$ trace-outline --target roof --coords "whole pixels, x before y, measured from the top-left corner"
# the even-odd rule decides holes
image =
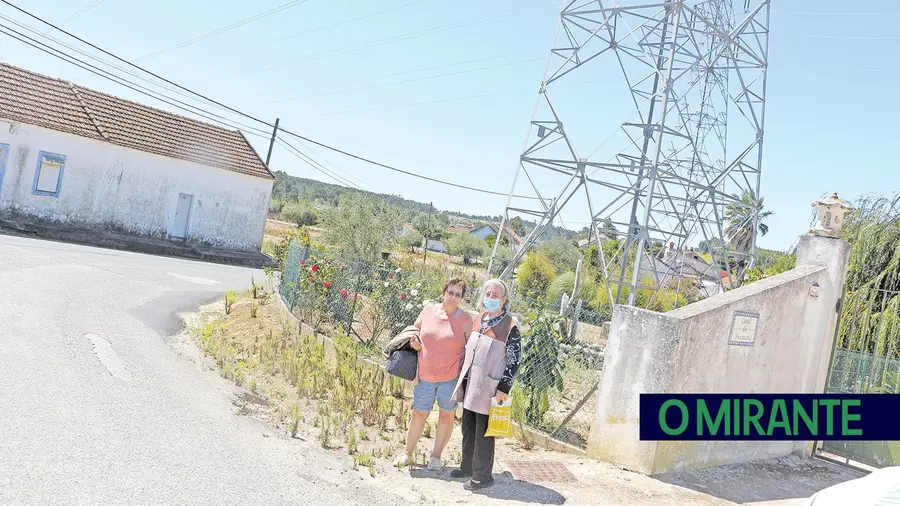
[[[247,175],[270,179],[275,178],[242,133],[192,119],[76,85],[67,81],[46,76],[0,62],[0,118],[37,126],[159,155],[201,164]]]
[[[507,223],[505,226],[506,231],[513,241],[519,245],[523,245],[525,241],[513,230],[511,226]],[[495,231],[495,233],[499,231],[499,226],[494,224],[490,224],[491,228]]]

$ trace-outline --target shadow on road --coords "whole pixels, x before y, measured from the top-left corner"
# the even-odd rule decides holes
[[[864,476],[865,473],[823,461],[796,457],[787,457],[768,461],[722,466],[708,469],[681,471],[654,476],[654,478],[666,483],[690,489],[740,504],[767,501],[798,499],[804,499],[827,487]]]
[[[474,495],[487,497],[500,500],[514,501],[522,503],[554,505],[565,504],[566,498],[556,491],[543,486],[532,483],[516,480],[510,473],[506,472],[501,474],[495,474],[495,484],[485,489],[473,492]],[[450,469],[445,469],[439,472],[431,471],[419,468],[412,468],[409,473],[413,478],[432,479],[448,482],[454,482],[459,484],[460,492],[464,492],[463,483],[467,480],[450,478]]]

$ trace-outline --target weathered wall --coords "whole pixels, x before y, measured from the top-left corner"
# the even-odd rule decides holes
[[[188,226],[188,242],[230,250],[259,251],[262,241],[273,181],[143,152],[20,123],[11,124],[0,120],[0,144],[10,145],[5,168],[0,167],[0,217],[24,219],[32,222],[66,224],[70,226],[122,232],[149,238],[165,239],[172,226],[179,192],[194,195]],[[59,197],[32,195],[39,151],[63,154],[66,158]]]
[[[849,244],[839,240],[805,236],[798,247],[797,267],[790,271],[663,314],[632,307],[615,307],[604,365],[604,375],[598,397],[596,418],[588,444],[588,455],[640,472],[651,474],[779,457],[809,450],[808,443],[778,442],[652,442],[639,440],[639,393],[823,393],[837,315],[835,305],[841,295],[849,253]],[[756,337],[752,347],[728,344],[734,311],[759,313]],[[818,297],[811,296],[810,287],[814,281],[820,285]]]

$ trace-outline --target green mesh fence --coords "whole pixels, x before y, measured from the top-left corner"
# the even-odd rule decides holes
[[[371,351],[378,350],[404,327],[413,323],[426,303],[439,300],[444,281],[450,277],[464,277],[451,271],[428,269],[408,271],[385,262],[376,265],[349,261],[329,253],[314,250],[294,242],[290,247],[282,274],[281,295],[294,314],[305,324],[327,333],[347,332]],[[584,448],[593,422],[596,392],[602,371],[604,338],[602,331],[603,315],[582,308],[575,324],[575,317],[559,318],[559,305],[551,305],[540,298],[511,297],[510,310],[520,320],[523,339],[523,376],[516,383],[514,407],[521,412],[520,421],[561,441]],[[481,280],[465,278],[471,287],[464,300],[464,308],[473,312],[478,299]],[[540,317],[546,318],[543,325],[536,324]],[[549,321],[560,323],[555,328]]]

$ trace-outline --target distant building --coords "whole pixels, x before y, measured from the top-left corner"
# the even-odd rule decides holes
[[[646,256],[641,259],[641,273],[651,275],[657,284],[671,284],[679,281],[690,282],[696,285],[705,298],[721,292],[719,279],[728,284],[727,274],[716,266],[708,263],[694,250],[677,251],[670,247],[663,250],[653,258],[652,262]]]
[[[415,227],[410,224],[406,223],[399,228],[398,232],[398,236],[403,237],[411,233],[416,233],[419,231]]]
[[[0,218],[24,224],[98,234],[109,231],[138,238],[174,241],[225,250],[260,251],[275,177],[241,133],[184,117],[12,66],[0,63]]]
[[[430,239],[427,239],[426,247],[429,251],[433,251],[443,253],[447,253],[447,249],[445,245],[442,241]]]
[[[495,224],[485,224],[472,229],[467,232],[483,240],[492,235],[498,235],[500,228]],[[524,240],[516,234],[508,224],[505,227],[505,236],[509,239],[511,251],[514,253],[524,245]]]

